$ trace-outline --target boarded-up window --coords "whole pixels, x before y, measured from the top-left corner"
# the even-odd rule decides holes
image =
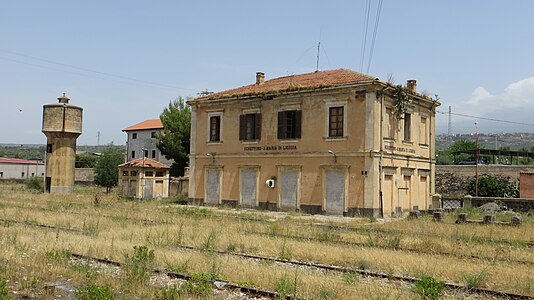
[[[420,131],[420,135],[419,140],[420,138],[420,143],[424,145],[428,145],[428,129],[427,118],[425,117],[421,117]]]
[[[392,110],[392,108],[386,108],[386,116],[384,116],[384,136],[391,139],[395,139],[395,119],[394,114]]]
[[[404,135],[403,140],[406,141],[411,141],[411,114],[407,113],[405,113],[404,116]]]

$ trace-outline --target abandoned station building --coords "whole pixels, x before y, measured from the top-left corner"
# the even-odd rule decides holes
[[[256,83],[238,88],[206,95],[188,101],[192,108],[191,129],[190,178],[189,197],[191,201],[208,205],[222,205],[263,208],[273,210],[290,210],[348,216],[361,215],[385,216],[398,214],[410,209],[428,210],[434,190],[435,162],[434,148],[435,110],[439,102],[416,92],[416,80],[409,80],[406,86],[396,86],[344,68],[283,77],[267,80],[262,72],[256,73]]]

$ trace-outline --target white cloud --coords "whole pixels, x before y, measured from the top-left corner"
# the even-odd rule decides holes
[[[470,98],[465,102],[466,108],[471,112],[482,116],[497,111],[502,111],[503,109],[526,108],[534,108],[534,77],[530,77],[510,84],[506,87],[502,93],[496,94],[492,94],[483,87],[479,87],[474,90]]]

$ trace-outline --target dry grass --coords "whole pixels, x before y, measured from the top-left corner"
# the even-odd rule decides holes
[[[0,219],[26,223],[0,222],[0,267],[10,289],[22,294],[47,296],[43,283],[69,280],[75,285],[91,282],[109,287],[127,297],[152,298],[160,287],[147,283],[131,283],[114,273],[92,272],[90,268],[73,266],[63,253],[73,252],[124,261],[126,254],[132,253],[134,246],[145,245],[155,253],[154,267],[171,269],[191,273],[206,272],[216,270],[219,278],[276,291],[283,277],[289,282],[297,282],[297,294],[304,298],[318,299],[322,298],[353,299],[355,295],[370,299],[415,298],[410,286],[390,282],[358,278],[349,281],[341,274],[251,260],[234,256],[213,254],[208,250],[222,250],[378,270],[389,274],[408,275],[417,277],[428,274],[441,280],[464,283],[483,273],[477,284],[494,289],[534,295],[533,250],[524,245],[532,240],[534,224],[528,217],[522,227],[507,227],[494,225],[452,224],[453,216],[443,224],[435,223],[428,219],[391,221],[384,224],[372,223],[365,219],[331,219],[326,221],[294,214],[281,218],[271,213],[179,206],[163,201],[134,201],[121,199],[115,195],[97,194],[96,190],[85,188],[72,195],[33,194],[16,185],[0,185]],[[352,231],[311,225],[321,222],[327,224],[353,227]],[[73,229],[74,231],[36,227],[28,224],[43,224]],[[198,247],[198,251],[184,250],[181,245]],[[461,297],[466,296],[449,294],[445,297]],[[502,240],[513,240],[512,244],[503,243]],[[485,259],[471,259],[472,254]]]

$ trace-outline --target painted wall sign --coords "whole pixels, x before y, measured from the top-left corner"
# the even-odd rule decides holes
[[[293,150],[297,150],[297,146],[295,145],[285,145],[281,146],[271,145],[269,146],[250,146],[244,147],[244,151],[282,151]]]
[[[388,145],[387,145],[383,147],[385,148],[383,149],[387,150],[401,152],[410,153],[414,154],[417,152],[414,149],[399,147]]]

